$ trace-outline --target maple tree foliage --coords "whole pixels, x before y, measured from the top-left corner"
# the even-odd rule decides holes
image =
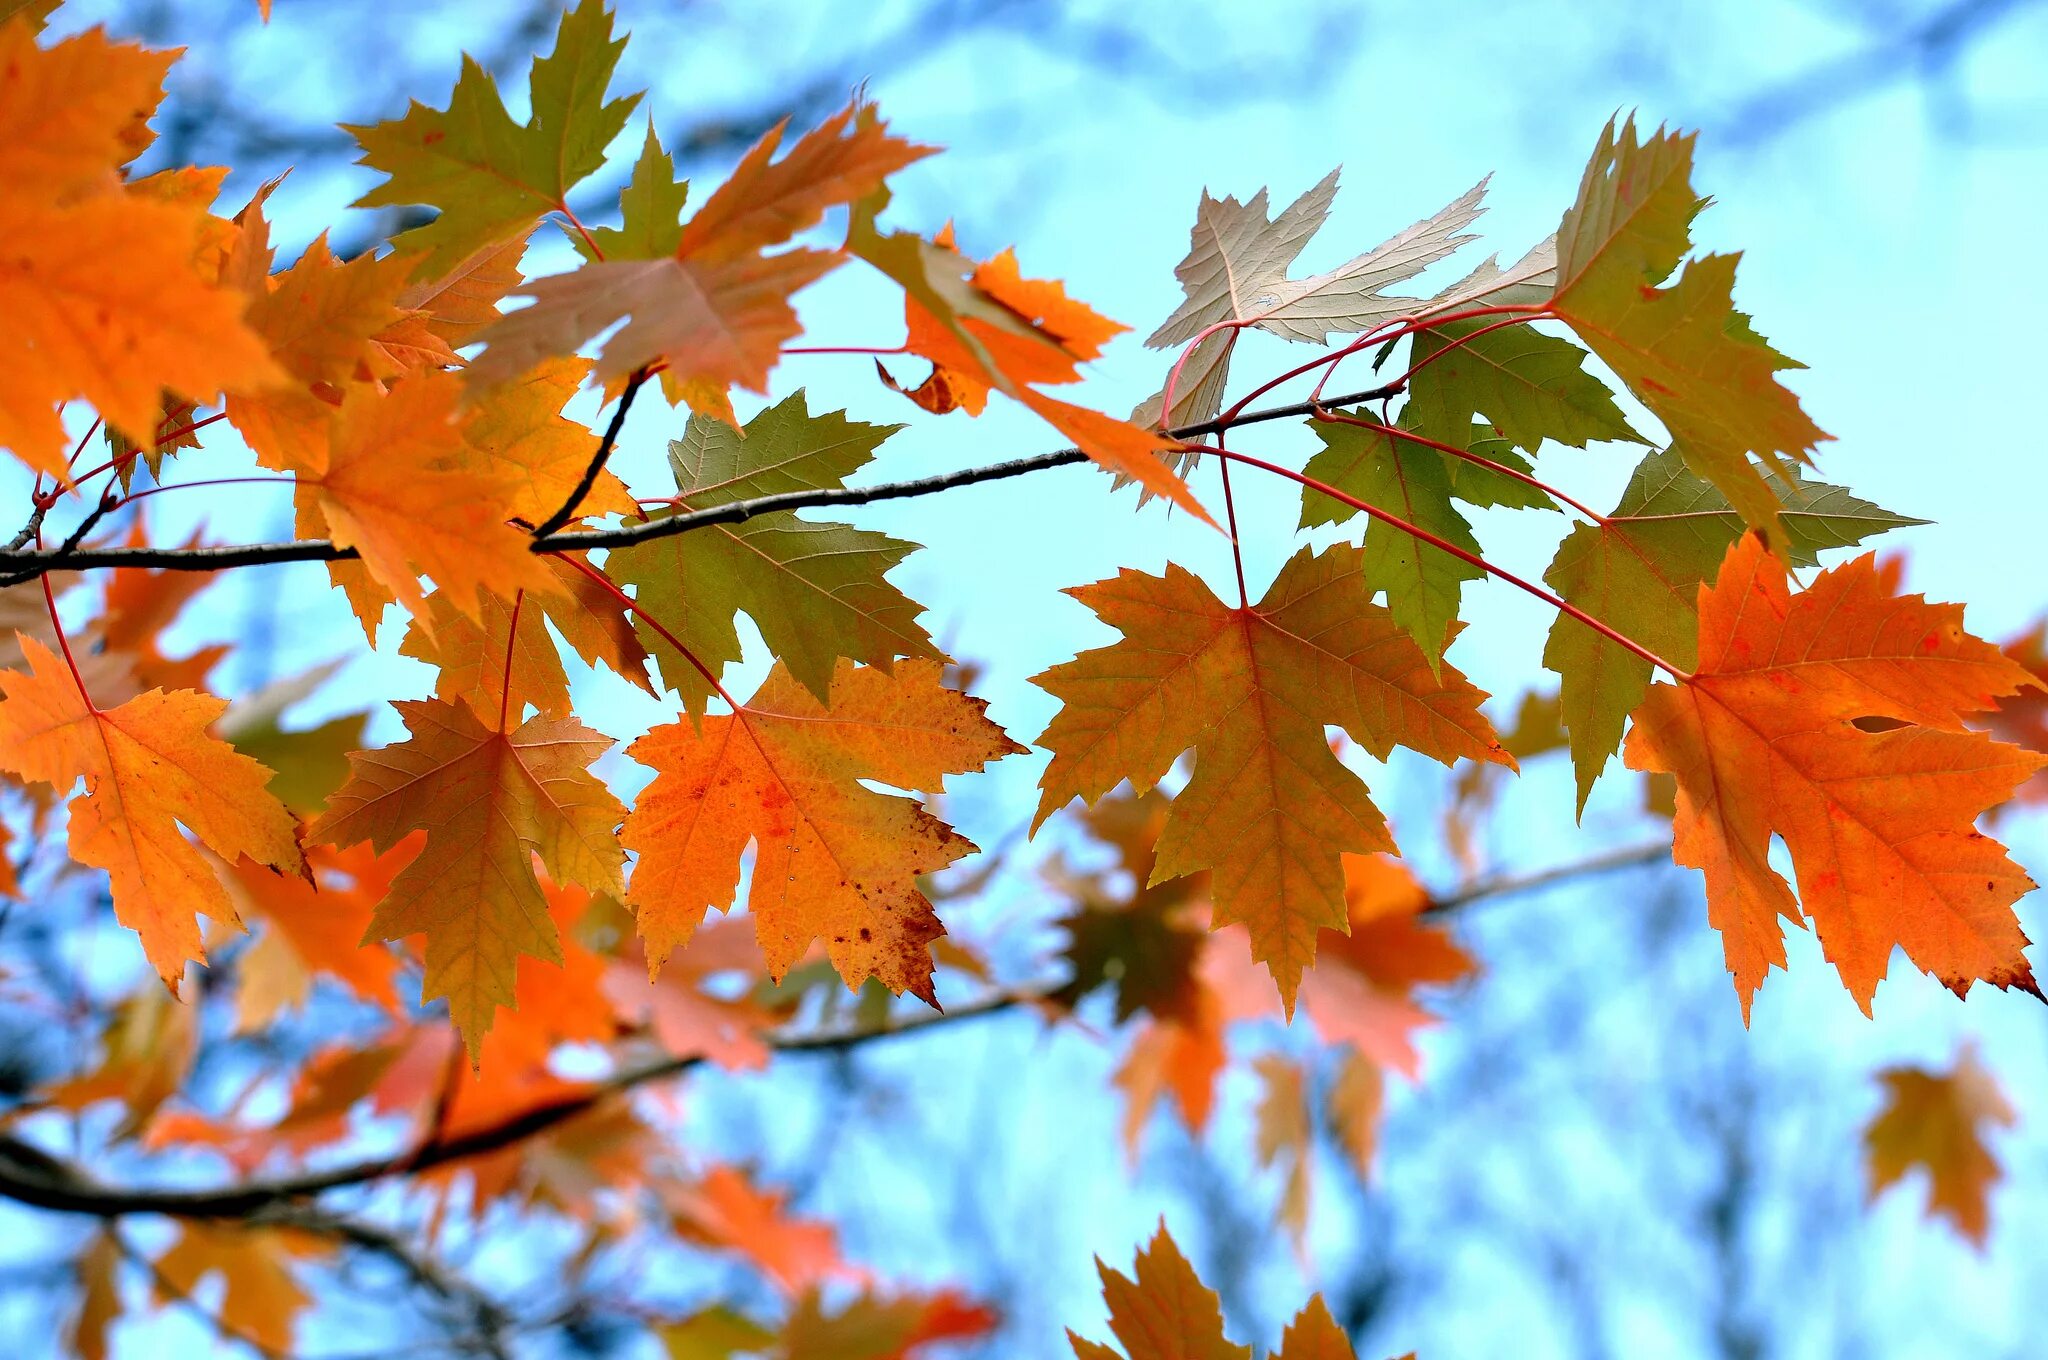
[[[141,1280],[258,1355],[284,1355],[349,1253],[378,1255],[462,1319],[446,1348],[489,1355],[588,1318],[502,1299],[443,1259],[445,1224],[503,1209],[566,1224],[577,1282],[650,1241],[740,1263],[763,1287],[702,1308],[630,1299],[608,1313],[681,1356],[924,1357],[998,1334],[1055,1334],[954,1288],[880,1279],[755,1168],[687,1146],[667,1087],[704,1065],[732,1072],[1012,1010],[1079,1034],[1114,1030],[1126,1149],[1137,1160],[1161,1110],[1203,1135],[1233,1074],[1257,1087],[1252,1157],[1282,1184],[1275,1217],[1305,1257],[1324,1145],[1369,1178],[1389,1092],[1419,1081],[1437,996],[1495,967],[1452,933],[1461,907],[1529,884],[1479,873],[1434,886],[1409,866],[1370,785],[1399,748],[1456,771],[1446,838],[1463,857],[1501,778],[1563,750],[1582,814],[1597,786],[1641,772],[1703,894],[1745,1022],[1792,925],[1807,925],[1866,1016],[1897,952],[1962,997],[1979,981],[2040,997],[2016,905],[2034,882],[1980,823],[2006,801],[2042,802],[2048,671],[2040,630],[2000,648],[1964,631],[1961,608],[1905,593],[1897,559],[1824,557],[1917,521],[1817,475],[1823,433],[1778,376],[1794,367],[1734,305],[1735,255],[1693,253],[1692,137],[1610,122],[1554,235],[1426,294],[1398,290],[1472,242],[1487,184],[1327,272],[1297,266],[1339,192],[1335,171],[1275,215],[1266,190],[1198,202],[1176,308],[1150,334],[1162,387],[1125,419],[1060,396],[1127,330],[1005,250],[973,259],[946,226],[903,221],[890,183],[935,156],[858,95],[808,130],[777,125],[695,198],[638,98],[612,89],[627,37],[601,0],[574,0],[530,73],[522,122],[474,58],[444,100],[346,129],[376,181],[355,206],[412,209],[414,224],[344,260],[323,232],[286,265],[271,240],[275,183],[223,200],[230,166],[137,171],[175,57],[99,31],[50,37],[47,5],[0,6],[0,444],[32,484],[0,566],[0,775],[6,779],[6,912],[33,913],[55,883],[102,889],[138,978],[106,1011],[95,1057],[4,1116],[0,1195],[97,1224],[77,1253],[68,1345],[100,1357]],[[945,801],[1028,747],[997,723],[895,574],[919,545],[825,513],[1087,462],[1142,515],[1177,515],[1233,559],[1234,582],[1170,561],[1068,590],[1116,638],[1045,662],[1038,808],[1010,819],[1043,839],[1037,882],[1065,902],[1063,949],[1023,974],[959,901],[1024,861],[1012,840],[983,860]],[[363,639],[432,668],[431,690],[300,729],[285,714],[330,686],[331,665],[234,699],[208,692],[223,646],[168,656],[164,639],[214,576],[322,562]],[[1969,1050],[1949,1073],[1893,1068],[1866,1138],[1872,1195],[1924,1166],[1931,1209],[1982,1246],[1997,1169],[1983,1134],[2017,1116]],[[1128,1276],[1100,1268],[1115,1347],[1069,1334],[1081,1360],[1249,1357],[1163,1224]],[[1555,613],[1542,653],[1486,683],[1530,691],[1504,733],[1468,672],[1467,594],[1494,581]],[[897,421],[941,422],[963,447],[998,393],[1073,447],[891,482]],[[293,538],[236,544],[152,532],[148,497],[247,481],[291,486]],[[797,295],[849,267],[890,297],[876,345],[804,347]],[[1537,473],[1537,458],[1597,443],[1644,450],[1614,510],[1602,515]],[[57,1134],[106,1106],[105,1149],[219,1170],[198,1188],[91,1174]],[[868,405],[835,412],[779,378],[795,353],[874,358]],[[1539,584],[1486,556],[1494,509],[1557,517],[1558,547]],[[230,1039],[276,1035],[243,1097],[210,1099],[194,1075]],[[1353,1341],[1318,1297],[1285,1330],[1281,1360],[1352,1358]],[[624,472],[627,418],[665,399],[666,477]],[[1241,520],[1231,477],[1281,477],[1300,490],[1287,522]],[[1304,345],[1314,356],[1241,389],[1243,331]],[[583,676],[662,715],[622,747]],[[386,1181],[419,1213],[394,1227],[332,1194]],[[611,220],[584,221],[571,192],[613,166],[626,176]],[[1242,545],[1308,534],[1254,599]],[[1300,437],[1255,454],[1249,441],[1285,420]],[[128,1236],[128,1218],[167,1221],[159,1246]],[[1315,1053],[1250,1041],[1285,1024]],[[212,477],[240,451],[265,477]],[[1364,364],[1374,387],[1325,396]],[[359,1161],[366,1126],[397,1140]]]

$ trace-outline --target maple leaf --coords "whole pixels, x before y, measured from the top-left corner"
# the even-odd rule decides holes
[[[635,954],[610,961],[601,984],[606,999],[626,1025],[646,1025],[662,1048],[674,1057],[705,1056],[727,1070],[758,1070],[767,1066],[771,1053],[765,1035],[780,1022],[780,1008],[758,1002],[751,993],[729,998],[704,986],[718,974],[736,975],[751,985],[763,975],[763,962],[750,920],[726,918],[698,928],[683,954],[672,958],[658,976],[650,978],[645,959]]]
[[[397,304],[415,257],[360,255],[346,262],[336,261],[323,232],[288,271],[255,279],[247,320],[291,378],[290,384],[230,391],[226,405],[229,420],[265,467],[284,470],[317,462],[342,385],[358,378],[391,378],[400,370],[374,350],[373,340],[402,316]],[[258,249],[266,260],[269,249],[251,245],[265,233],[260,196],[241,216],[243,250]]]
[[[1562,597],[1682,668],[1692,667],[1698,648],[1698,587],[1712,576],[1743,529],[1743,520],[1718,491],[1692,473],[1676,448],[1651,452],[1640,462],[1612,512],[1600,523],[1575,527],[1562,542],[1544,578]],[[1549,634],[1542,662],[1560,676],[1560,718],[1568,732],[1581,812],[1595,781],[1621,742],[1625,717],[1649,690],[1651,663],[1561,613]],[[1813,566],[1823,550],[1853,545],[1888,529],[1925,523],[1881,509],[1834,486],[1793,477],[1766,476],[1780,504],[1779,520],[1792,564]]]
[[[820,1292],[814,1290],[801,1297],[773,1345],[764,1346],[750,1336],[742,1348],[764,1360],[811,1360],[815,1357],[837,1360],[923,1360],[927,1346],[971,1340],[992,1331],[999,1320],[989,1308],[973,1304],[952,1290],[894,1295],[865,1292],[834,1313],[825,1313]]]
[[[1700,592],[1700,661],[1689,680],[1653,686],[1637,711],[1623,754],[1630,768],[1677,776],[1674,856],[1706,875],[1709,918],[1720,932],[1745,1016],[1768,968],[1786,964],[1780,916],[1801,924],[1809,915],[1827,956],[1866,1015],[1895,945],[1961,996],[1976,979],[2038,993],[2012,903],[2034,885],[1996,842],[1973,829],[1974,820],[2048,760],[1965,729],[1965,720],[2033,679],[1995,647],[1962,631],[1960,608],[1894,594],[1897,573],[1878,569],[1870,555],[1824,573],[1795,597],[1784,568],[1753,534],[1745,534],[1728,552],[1715,585]],[[1766,860],[1773,834],[1785,841],[1797,876],[1798,898]]]
[[[1522,325],[1494,329],[1491,321],[1478,319],[1440,324],[1413,336],[1407,404],[1403,407],[1402,422],[1439,441],[1463,444],[1473,431],[1472,417],[1479,416],[1517,447],[1533,455],[1546,440],[1581,448],[1594,441],[1647,442],[1628,425],[1606,384],[1582,368],[1585,352],[1565,339]]]
[[[1384,820],[1359,779],[1339,762],[1324,739],[1325,725],[1341,727],[1377,758],[1399,743],[1450,764],[1461,756],[1513,765],[1477,708],[1485,696],[1452,667],[1433,677],[1428,659],[1385,610],[1371,602],[1360,550],[1341,544],[1290,558],[1257,606],[1229,609],[1195,576],[1169,563],[1165,577],[1126,570],[1115,579],[1068,591],[1126,636],[1034,679],[1065,704],[1038,742],[1052,751],[1034,827],[1075,796],[1091,802],[1127,778],[1139,790],[1154,786],[1186,750],[1195,749],[1194,777],[1173,800],[1152,880],[1211,869],[1217,923],[1246,922],[1256,957],[1269,965],[1289,1012],[1302,969],[1313,959],[1318,928],[1347,929],[1341,855],[1394,848]]]
[[[463,386],[453,374],[410,375],[381,394],[364,384],[351,385],[328,429],[328,440],[306,462],[296,464],[299,533],[358,548],[366,575],[431,629],[419,575],[430,576],[458,610],[480,620],[485,592],[560,593],[558,578],[530,550],[529,537],[505,522],[515,489],[504,476],[470,468],[455,417]],[[356,589],[352,600],[372,639],[382,598]]]
[[[510,500],[508,516],[539,525],[555,513],[576,487],[589,465],[597,439],[589,428],[559,414],[589,373],[589,361],[574,357],[546,360],[519,378],[472,395],[462,426],[463,439],[477,456],[474,466],[490,475],[500,473],[517,487]],[[634,512],[638,505],[623,483],[609,471],[603,469],[575,508],[575,519]]]
[[[1063,955],[1073,970],[1070,980],[1047,998],[1069,1010],[1097,989],[1115,990],[1115,1018],[1120,1025],[1141,1012],[1162,1020],[1200,1025],[1200,985],[1194,971],[1207,937],[1194,918],[1209,889],[1206,874],[1185,875],[1158,884],[1150,883],[1158,838],[1169,812],[1169,800],[1156,788],[1144,794],[1114,793],[1085,810],[1079,820],[1091,836],[1116,851],[1115,873],[1077,871],[1058,861],[1047,875],[1052,884],[1077,901],[1077,909],[1055,921],[1071,935]]]
[[[238,962],[237,1024],[246,1033],[267,1026],[285,1006],[303,1006],[315,974],[330,976],[356,996],[397,1012],[399,1004],[394,985],[400,960],[389,949],[362,945],[374,908],[417,847],[403,844],[381,857],[365,846],[342,850],[316,845],[306,853],[307,877],[288,877],[264,872],[246,863],[222,867],[222,876],[242,917],[259,920],[267,927]]]
[[[1374,1063],[1397,1071],[1412,1081],[1420,1078],[1420,1058],[1412,1036],[1436,1019],[1412,996],[1417,986],[1444,986],[1460,982],[1476,972],[1476,963],[1445,931],[1423,918],[1429,904],[1426,893],[1406,867],[1388,856],[1346,856],[1344,863],[1349,930],[1319,941],[1315,966],[1302,978],[1302,1002],[1319,1034],[1328,1042],[1348,1044]]]
[[[69,844],[74,859],[109,872],[115,917],[139,935],[149,961],[173,992],[188,960],[204,960],[197,913],[230,923],[237,920],[228,897],[207,863],[179,829],[187,828],[203,845],[230,862],[242,856],[281,872],[304,872],[294,820],[265,788],[270,772],[207,731],[227,706],[224,700],[196,692],[152,690],[109,710],[94,709],[66,666],[38,641],[24,635],[19,640],[30,670],[0,673],[0,767],[67,792],[82,777],[86,789],[71,801]]]
[[[181,1004],[168,989],[146,986],[119,1002],[100,1037],[100,1054],[94,1067],[78,1075],[51,1084],[39,1092],[40,1098],[57,1109],[82,1110],[100,1101],[117,1101],[124,1111],[115,1135],[128,1138],[153,1120],[159,1109],[182,1089],[197,1057],[199,1038],[198,1008]]]
[[[208,277],[198,255],[210,220],[201,202],[120,181],[115,169],[149,145],[146,121],[159,102],[164,75],[175,55],[110,42],[97,30],[39,48],[31,24],[5,21],[0,24],[0,169],[9,191],[0,201],[0,233],[12,244],[0,268],[0,314],[9,318],[0,345],[0,440],[31,467],[64,483],[66,436],[58,408],[75,397],[92,403],[109,425],[135,438],[155,434],[165,389],[191,401],[210,399],[224,387],[262,385],[284,376],[242,317],[243,297]]]
[[[524,235],[548,211],[566,212],[567,190],[603,166],[605,149],[624,128],[639,94],[607,101],[605,95],[626,39],[612,37],[612,17],[600,0],[583,0],[561,16],[553,52],[533,61],[530,76],[532,116],[526,124],[513,123],[488,71],[466,54],[446,111],[412,102],[405,117],[376,125],[344,125],[364,150],[359,163],[391,176],[357,201],[355,207],[395,207],[429,203],[441,211],[435,220],[401,235],[394,243],[401,252],[426,251],[419,273],[425,279],[440,279],[473,254]]]
[[[643,638],[659,664],[663,679],[692,713],[701,712],[714,684],[676,649],[677,642],[715,675],[742,657],[734,616],[751,616],[769,650],[799,683],[823,700],[840,657],[888,669],[896,657],[939,657],[927,632],[915,621],[923,609],[884,578],[918,545],[843,524],[802,519],[782,510],[616,549],[606,563],[615,580],[634,586],[635,600],[661,621],[676,643],[643,626]],[[837,413],[809,415],[801,390],[747,422],[743,432],[704,416],[693,416],[682,439],[670,445],[669,461],[678,485],[678,507],[653,519],[780,492],[841,487],[898,427],[865,425]]]
[[[1927,1212],[1944,1216],[1981,1251],[1986,1246],[1989,1230],[1989,1192],[2001,1174],[2000,1164],[1984,1142],[1988,1125],[2014,1126],[2018,1115],[1977,1057],[1973,1046],[1965,1046],[1948,1072],[1901,1066],[1887,1068],[1877,1074],[1886,1089],[1886,1104],[1865,1130],[1864,1139],[1871,1201],[1919,1166],[1928,1176]]]
[[[1270,220],[1264,187],[1245,204],[1232,197],[1217,201],[1204,191],[1191,232],[1189,253],[1175,269],[1185,295],[1183,303],[1145,342],[1151,349],[1184,345],[1218,322],[1239,321],[1294,341],[1323,344],[1332,333],[1358,333],[1414,308],[1416,299],[1386,297],[1383,289],[1414,276],[1474,238],[1457,234],[1479,216],[1484,181],[1433,215],[1332,271],[1300,279],[1288,277],[1298,255],[1327,219],[1340,172],[1334,170]],[[1184,364],[1172,412],[1163,411],[1164,391],[1140,406],[1133,418],[1142,423],[1177,427],[1209,420],[1219,413],[1236,332],[1222,331],[1202,339]]]
[[[655,259],[674,254],[682,238],[681,216],[688,199],[688,181],[676,181],[674,159],[664,150],[650,118],[641,151],[625,188],[620,193],[621,224],[617,227],[601,226],[589,230],[588,237],[570,231],[569,241],[587,263],[604,260]]]
[[[2002,698],[1983,725],[1999,739],[2038,752],[2048,753],[2048,621],[2039,621],[2025,633],[2006,641],[2002,650],[2036,678],[2036,685]],[[2048,799],[2048,774],[2037,775],[2021,786],[2015,796],[2014,804],[2037,804]]]
[[[522,718],[529,703],[547,718],[572,717],[568,676],[548,625],[552,624],[588,665],[606,665],[641,690],[652,693],[644,652],[618,598],[565,558],[549,556],[542,559],[562,593],[542,596],[516,596],[512,603],[487,590],[480,598],[480,621],[458,611],[443,591],[427,598],[429,628],[416,618],[401,643],[400,652],[438,666],[435,693],[440,699],[465,702],[484,721],[496,723],[501,713]]]
[[[314,1299],[294,1278],[294,1262],[320,1260],[332,1254],[333,1245],[312,1235],[286,1228],[242,1226],[183,1219],[177,1240],[150,1266],[160,1289],[190,1300],[207,1277],[218,1273],[225,1283],[218,1323],[225,1334],[251,1342],[273,1355],[291,1352],[295,1319]]]
[[[606,340],[596,362],[597,376],[608,381],[662,362],[664,389],[707,414],[735,423],[726,390],[736,384],[761,393],[782,345],[800,331],[789,297],[842,262],[840,253],[803,247],[765,254],[820,221],[827,210],[872,193],[887,175],[931,153],[931,149],[892,136],[871,109],[851,102],[774,159],[787,124],[778,124],[754,146],[678,234],[673,252],[656,259],[598,260],[568,274],[533,280],[517,291],[534,303],[503,318],[479,337],[488,346],[468,371],[481,385],[505,381],[551,356],[569,353],[622,320],[627,322]]]
[[[788,1195],[757,1187],[743,1171],[731,1166],[713,1166],[693,1185],[676,1187],[665,1194],[664,1203],[678,1232],[689,1241],[741,1253],[788,1295],[799,1295],[837,1277],[852,1275],[841,1256],[837,1231],[827,1222],[795,1217],[787,1208]]]
[[[1693,138],[1660,131],[1639,143],[1632,117],[1617,131],[1610,120],[1588,165],[1577,199],[1559,228],[1558,285],[1549,305],[1664,424],[1691,467],[1718,488],[1744,519],[1782,546],[1777,497],[1750,455],[1757,454],[1780,476],[1788,476],[1827,435],[1804,414],[1795,396],[1775,379],[1778,371],[1801,366],[1772,348],[1731,305],[1736,255],[1711,255],[1691,260],[1671,287],[1660,287],[1690,247],[1689,224],[1704,202],[1689,185]]]
[[[452,350],[467,346],[478,332],[499,318],[498,302],[525,277],[519,268],[530,238],[519,234],[503,242],[482,247],[443,274],[433,279],[416,279],[399,295],[399,309],[420,317],[427,328]]]
[[[1109,1326],[1131,1360],[1251,1360],[1251,1348],[1230,1343],[1224,1335],[1220,1299],[1204,1286],[1167,1231],[1163,1220],[1149,1245],[1137,1251],[1132,1277],[1126,1277],[1097,1259],[1097,1269],[1110,1315]],[[1084,1339],[1069,1330],[1067,1334],[1078,1360],[1124,1360],[1111,1347]]]
[[[1011,251],[977,264],[954,248],[949,229],[933,242],[909,232],[880,233],[874,219],[888,201],[884,191],[854,206],[847,247],[905,289],[906,350],[931,361],[932,375],[905,395],[926,409],[942,414],[958,407],[979,415],[991,390],[999,390],[1028,407],[1116,477],[1116,486],[1135,481],[1150,495],[1162,496],[1214,524],[1169,461],[1176,444],[1155,431],[1045,395],[1036,386],[1079,382],[1078,363],[1098,357],[1102,344],[1126,328],[1070,297],[1058,282],[1024,278]],[[904,391],[877,360],[878,370],[887,386]]]
[[[916,881],[977,849],[914,800],[871,791],[861,780],[937,793],[946,774],[973,771],[1020,748],[983,716],[984,702],[943,686],[939,664],[916,658],[885,672],[840,661],[825,703],[797,684],[780,662],[738,713],[657,727],[628,750],[657,773],[626,820],[620,839],[639,855],[630,895],[652,972],[689,939],[709,908],[727,909],[738,883],[741,854],[755,846],[749,901],[769,975],[778,981],[818,938],[850,989],[872,975],[893,990],[933,1002],[930,942],[944,931]]]
[[[1314,1118],[1309,1099],[1309,1075],[1301,1065],[1278,1053],[1267,1053],[1254,1059],[1254,1070],[1264,1087],[1255,1111],[1255,1153],[1261,1168],[1283,1167],[1281,1194],[1275,1220],[1289,1231],[1298,1252],[1302,1249],[1310,1210]]]
[[[1374,428],[1334,421],[1310,421],[1324,447],[1311,457],[1303,473],[1394,515],[1478,556],[1481,548],[1470,524],[1452,503],[1454,484],[1443,452],[1399,436],[1394,427]],[[1436,669],[1455,631],[1463,582],[1485,578],[1483,569],[1374,517],[1366,528],[1362,545],[1364,581],[1370,591],[1385,591],[1389,611]],[[1300,527],[1343,522],[1363,512],[1304,486]]]
[[[535,718],[506,733],[489,729],[464,705],[404,700],[395,705],[412,736],[407,742],[350,756],[353,775],[308,829],[308,840],[344,847],[367,840],[382,854],[415,831],[427,832],[424,845],[376,907],[365,939],[425,935],[424,1000],[446,998],[474,1062],[499,1007],[514,999],[517,961],[523,954],[561,964],[560,938],[532,865],[536,855],[556,882],[623,896],[623,857],[613,833],[625,811],[587,768],[611,741],[572,719]]]

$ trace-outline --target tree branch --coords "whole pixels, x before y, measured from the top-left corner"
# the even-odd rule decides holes
[[[1068,448],[927,477],[861,487],[828,488],[777,493],[611,529],[548,533],[533,540],[534,552],[558,553],[627,546],[721,524],[738,523],[765,513],[831,505],[859,505],[921,496],[1090,461],[1078,448]],[[53,571],[105,568],[147,568],[184,571],[218,571],[246,566],[355,559],[357,552],[325,540],[182,548],[114,547],[32,551],[0,550],[0,574],[24,582]],[[1189,439],[1241,426],[1312,415],[1316,410],[1374,401],[1394,389],[1382,388],[1244,413],[1235,418],[1205,421],[1166,432],[1174,438]]]
[[[0,1196],[47,1210],[110,1218],[143,1213],[202,1219],[261,1218],[329,1191],[423,1171],[514,1145],[553,1128],[639,1086],[681,1075],[704,1064],[701,1056],[661,1059],[620,1070],[608,1079],[523,1112],[502,1123],[413,1149],[326,1170],[196,1190],[123,1187],[102,1184],[22,1139],[0,1134]],[[1005,1013],[1045,1001],[1064,982],[999,992],[967,1006],[873,1029],[778,1036],[768,1044],[778,1054],[833,1052]],[[1486,878],[1432,900],[1423,910],[1432,915],[1448,914],[1480,901],[1518,895],[1576,879],[1654,863],[1669,855],[1669,843],[1659,840],[1532,872]]]

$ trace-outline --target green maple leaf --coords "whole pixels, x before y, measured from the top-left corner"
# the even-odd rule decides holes
[[[1713,579],[1727,550],[1743,532],[1744,521],[1724,495],[1689,471],[1681,450],[1653,451],[1640,462],[1606,524],[1579,526],[1562,543],[1544,579],[1567,600],[1684,669],[1697,661],[1697,596],[1699,585]],[[1652,677],[1649,663],[1569,617],[1557,617],[1542,660],[1561,677],[1560,702],[1577,780],[1579,807],[1620,743],[1626,716],[1640,703]],[[1924,523],[1880,508],[1833,485],[1759,473],[1779,510],[1793,565],[1813,566],[1820,551],[1854,544],[1888,529]]]
[[[1412,379],[1403,418],[1418,431],[1445,442],[1458,442],[1477,413],[1513,445],[1534,454],[1545,440],[1580,448],[1593,441],[1647,442],[1628,425],[1607,386],[1582,367],[1586,352],[1567,340],[1522,325],[1486,330],[1490,322],[1477,320],[1444,324],[1415,335],[1411,362],[1419,366]]]
[[[1555,510],[1561,509],[1548,493],[1529,483],[1477,462],[1442,454],[1453,497],[1477,507],[1529,508]],[[1526,474],[1533,473],[1533,464],[1486,421],[1471,423],[1463,439],[1447,438],[1433,429],[1424,429],[1419,422],[1411,422],[1409,411],[1403,411],[1402,424],[1414,424],[1417,432],[1444,443],[1454,444],[1487,461]]]
[[[675,254],[682,234],[681,218],[689,193],[688,180],[676,180],[673,159],[663,148],[650,120],[641,152],[628,183],[620,194],[621,226],[592,228],[588,243],[571,227],[566,232],[570,243],[587,262],[598,260],[658,259]]]
[[[825,702],[836,659],[843,657],[887,669],[897,656],[940,656],[917,619],[923,608],[884,579],[918,545],[844,524],[804,520],[788,510],[627,546],[612,553],[606,568],[714,674],[742,655],[734,616],[743,612],[753,619],[769,649],[806,688]],[[743,433],[715,419],[696,415],[669,451],[682,505],[655,518],[780,492],[840,487],[898,427],[852,422],[839,413],[809,415],[801,390],[748,422]],[[712,686],[665,640],[644,627],[642,635],[665,680],[692,712],[700,712]]]
[[[442,212],[434,221],[395,237],[396,249],[428,252],[417,277],[437,278],[477,250],[528,230],[547,211],[564,211],[567,190],[602,166],[606,147],[622,131],[639,94],[606,101],[605,93],[626,40],[612,37],[612,19],[600,0],[584,0],[562,16],[553,52],[533,62],[530,78],[532,117],[523,125],[511,120],[491,75],[466,54],[446,111],[413,102],[404,117],[374,125],[344,125],[364,149],[359,163],[387,173],[390,179],[357,200],[356,207],[432,205]]]
[[[1661,131],[1639,144],[1632,118],[1617,135],[1610,122],[1590,162],[1577,199],[1560,226],[1558,280],[1551,307],[1659,419],[1694,470],[1721,490],[1732,506],[1782,550],[1786,540],[1766,471],[1789,477],[1827,435],[1806,416],[1794,395],[1776,380],[1777,372],[1801,365],[1771,347],[1731,302],[1736,255],[1711,255],[1689,261],[1673,286],[1660,287],[1690,246],[1689,226],[1702,204],[1688,182],[1694,139]]]
[[[1444,453],[1423,444],[1350,424],[1311,421],[1324,446],[1306,465],[1304,473],[1477,555],[1481,549],[1469,523],[1453,503],[1453,484]],[[1458,612],[1463,582],[1484,577],[1482,569],[1375,518],[1364,531],[1364,581],[1371,590],[1384,591],[1395,622],[1415,640],[1436,672]],[[1300,528],[1344,521],[1361,512],[1305,487]]]

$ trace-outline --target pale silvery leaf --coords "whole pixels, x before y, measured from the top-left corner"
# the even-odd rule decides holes
[[[1504,270],[1498,266],[1496,256],[1490,256],[1465,277],[1442,291],[1424,308],[1415,309],[1423,316],[1479,305],[1515,305],[1547,302],[1555,288],[1557,277],[1557,239],[1554,234],[1530,249],[1518,262]]]
[[[1288,269],[1325,221],[1336,190],[1339,171],[1335,169],[1270,222],[1265,187],[1246,204],[1230,197],[1217,201],[1204,192],[1192,231],[1190,252],[1175,270],[1187,299],[1145,343],[1154,349],[1183,344],[1217,321],[1246,318],[1278,302],[1272,291],[1285,282]]]
[[[1324,343],[1330,334],[1362,332],[1385,320],[1414,310],[1415,299],[1384,297],[1384,288],[1412,277],[1475,237],[1457,234],[1478,217],[1487,181],[1483,180],[1437,214],[1402,231],[1378,247],[1333,270],[1300,281],[1280,280],[1257,296],[1259,328],[1287,338],[1312,343]]]

